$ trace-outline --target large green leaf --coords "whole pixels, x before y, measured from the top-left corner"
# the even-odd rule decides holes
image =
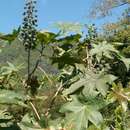
[[[80,63],[81,61],[82,60],[78,57],[76,57],[72,55],[68,52],[61,51],[63,52],[59,53],[62,55],[60,56],[56,56],[51,58],[52,60],[52,64],[58,63],[58,68],[61,69],[66,65],[70,65],[74,66],[75,63]]]
[[[110,58],[112,58],[111,52],[113,52],[118,53],[118,52],[114,47],[112,44],[108,44],[105,40],[104,42],[102,42],[98,44],[93,44],[93,47],[95,47],[91,49],[90,54],[92,55],[96,55],[96,56],[99,61],[102,57],[103,56]]]
[[[24,105],[24,101],[28,100],[26,99],[28,98],[24,95],[20,93],[17,93],[13,91],[7,90],[0,90],[0,104],[4,104],[11,105],[11,104],[18,105],[26,107],[28,106],[25,104]]]
[[[55,23],[54,26],[55,27],[59,29],[60,30],[61,30],[62,35],[65,35],[71,33],[69,32],[74,33],[82,34],[82,31],[83,25],[79,23],[63,22],[57,22],[59,23]]]
[[[95,94],[95,97],[98,93],[99,92],[103,95],[105,96],[107,92],[108,86],[106,83],[111,83],[115,80],[115,76],[109,74],[105,75],[104,73],[96,74],[91,71],[89,71],[85,73],[87,74],[78,81],[73,84],[67,89],[63,92],[65,96],[66,95],[73,93],[79,89],[80,88],[84,86],[83,90],[83,94],[86,96],[90,96],[90,95],[94,96]],[[99,91],[96,91],[97,90]]]
[[[81,37],[81,35],[79,34],[74,34],[76,35],[72,35],[61,38],[60,38],[56,41],[61,44],[71,44],[79,42],[79,41]]]
[[[98,108],[94,108],[92,105],[88,104],[83,104],[78,101],[76,97],[73,97],[73,101],[64,105],[61,109],[60,112],[68,112],[66,116],[67,120],[67,126],[72,126],[72,129],[75,130],[83,130],[88,128],[88,121],[89,121],[95,125],[95,126],[99,128],[100,126],[100,124],[103,120],[103,118],[101,114],[97,109]]]

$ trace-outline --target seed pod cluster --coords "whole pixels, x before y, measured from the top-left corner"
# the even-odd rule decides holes
[[[93,44],[95,41],[97,37],[97,30],[95,26],[95,24],[91,24],[93,25],[87,26],[88,32],[88,34],[86,36],[85,43],[87,43],[88,50],[91,50],[93,48]]]
[[[97,30],[95,26],[95,24],[93,24],[89,26],[88,29],[88,35],[90,39],[91,40],[95,39],[97,36]]]
[[[23,14],[23,20],[21,32],[21,36],[23,41],[23,43],[25,47],[25,49],[34,49],[36,45],[37,38],[36,33],[37,33],[36,29],[37,25],[37,16],[36,14],[37,10],[35,8],[37,2],[35,1],[37,0],[27,0],[26,4],[25,5],[24,10],[25,10]]]

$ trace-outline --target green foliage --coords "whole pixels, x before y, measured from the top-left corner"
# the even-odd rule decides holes
[[[115,79],[116,78],[112,75],[106,75],[102,73],[96,74],[90,71],[89,73],[89,71],[85,73],[85,76],[80,79],[76,82],[72,84],[69,88],[70,89],[66,89],[64,93],[64,95],[67,95],[73,93],[79,89],[80,88],[84,86],[83,90],[82,90],[84,95],[88,97],[91,97],[92,94],[92,98],[93,97],[100,93],[105,96],[107,92],[107,88],[108,88],[106,83],[112,83]]]
[[[124,5],[129,5],[130,4],[130,0],[100,0],[100,3],[98,0],[94,0],[93,2],[94,6],[91,8],[91,12],[90,13],[92,18],[92,16],[95,17],[104,17],[108,15],[109,13],[110,15],[110,13],[113,8],[117,8]]]
[[[83,104],[82,103],[78,101],[76,97],[72,97],[72,100],[74,100],[70,103],[65,104],[62,108],[61,111],[62,112],[66,112],[66,111],[69,113],[66,113],[67,120],[67,124],[65,125],[70,126],[72,126],[72,130],[78,130],[87,129],[88,127],[88,121],[92,122],[96,127],[100,127],[100,124],[103,120],[103,118],[101,114],[98,110],[97,108],[99,107],[93,107],[93,104],[89,103],[91,102]],[[100,104],[96,104],[97,106]]]
[[[15,28],[11,34],[1,35],[0,34],[0,39],[3,40],[8,41],[10,43],[14,41],[18,35],[20,31],[20,27],[16,30]]]
[[[130,126],[130,112],[129,108],[130,102],[130,73],[129,75],[130,67],[130,59],[124,55],[124,43],[117,40],[102,41],[98,36],[96,30],[93,26],[89,26],[86,37],[80,33],[65,36],[60,32],[66,33],[66,28],[70,25],[65,25],[61,31],[57,34],[49,32],[37,32],[35,35],[37,39],[35,46],[30,52],[31,55],[34,52],[38,51],[38,55],[34,54],[32,56],[34,60],[29,59],[30,62],[28,64],[30,68],[28,69],[26,65],[22,63],[27,61],[26,60],[18,61],[19,65],[8,61],[6,65],[2,63],[0,70],[0,129],[12,130],[16,129],[27,130],[112,130],[129,130]],[[54,67],[58,70],[57,75],[49,74],[44,69],[42,59],[46,59],[53,64],[58,64]],[[72,25],[67,31],[74,30]],[[5,45],[2,53],[7,49]],[[3,39],[9,41],[8,36],[4,36],[8,39]],[[19,49],[23,50],[24,52],[24,47]],[[30,69],[30,73],[26,72]],[[23,68],[27,68],[24,71]],[[15,34],[10,34],[11,36]],[[24,55],[26,58],[26,53]]]
[[[82,34],[82,31],[81,31],[83,27],[83,25],[79,23],[63,22],[58,22],[60,23],[55,23],[54,26],[55,27],[59,29],[61,34],[64,35],[66,35],[70,33]]]
[[[99,62],[103,56],[104,56],[111,59],[112,58],[112,54],[111,56],[112,52],[118,53],[118,51],[110,44],[105,41],[104,42],[97,44],[99,45],[95,44],[94,43],[93,48],[90,52],[91,55],[96,55],[96,57],[98,60]]]
[[[15,92],[7,90],[1,90],[0,93],[0,104],[4,104],[11,105],[11,104],[20,105],[24,107],[26,107],[26,105],[24,103],[27,99],[28,98],[24,96],[26,95],[23,95],[19,93],[19,94]]]
[[[53,42],[51,43],[55,42],[55,38],[58,36],[56,34],[49,32],[38,32],[37,37],[40,43],[42,43],[47,44]]]

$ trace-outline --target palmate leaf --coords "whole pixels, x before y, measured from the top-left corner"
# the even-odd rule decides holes
[[[68,52],[64,52],[60,54],[62,55],[61,56],[53,57],[51,58],[52,62],[52,64],[58,63],[58,68],[61,69],[66,65],[70,65],[74,66],[75,63],[80,63],[81,61],[82,60],[78,57],[76,57],[72,55]]]
[[[88,71],[88,73],[87,71],[85,77],[83,77],[79,80],[73,84],[67,89],[62,93],[65,95],[66,95],[74,93],[76,91],[80,88],[84,86],[83,90],[83,94],[86,96],[91,96],[89,95],[95,96],[99,93],[100,93],[104,96],[105,96],[108,88],[108,85],[105,83],[112,83],[116,78],[115,76],[108,74],[106,75],[103,73],[102,72],[98,74],[93,73],[92,71]],[[96,91],[97,90],[99,91]]]
[[[96,55],[96,56],[98,60],[99,62],[102,57],[103,56],[107,57],[108,58],[112,58],[111,53],[112,52],[118,53],[118,52],[114,47],[112,44],[108,44],[105,40],[104,42],[97,44],[93,44],[93,47],[95,48],[91,49],[90,54],[92,55]]]
[[[74,34],[76,35],[72,35],[61,38],[60,38],[56,41],[61,44],[69,44],[72,43],[70,44],[76,43],[80,41],[81,35],[79,34]]]
[[[54,55],[51,57],[52,63],[53,64],[58,63],[58,68],[60,69],[64,67],[66,65],[70,65],[74,66],[75,63],[81,63],[82,61],[82,59],[77,55],[77,51],[75,50],[76,44],[77,42],[78,44],[80,37],[81,39],[81,35],[77,34],[75,35],[71,35],[66,37],[60,38],[57,40],[56,41],[58,45],[57,46],[53,46],[54,48],[53,47],[54,51]]]
[[[82,31],[83,25],[79,23],[63,22],[57,22],[59,23],[54,23],[54,27],[59,28],[57,29],[61,30],[62,35],[66,35],[69,34],[71,33],[69,32],[74,33],[82,34]]]
[[[0,104],[10,105],[14,104],[15,105],[19,105],[25,107],[27,107],[27,105],[23,103],[27,100],[27,97],[24,95],[20,93],[17,93],[13,91],[7,90],[0,90]]]
[[[68,112],[66,116],[67,120],[67,124],[66,127],[68,126],[72,126],[72,130],[83,130],[87,128],[88,128],[88,121],[90,121],[92,123],[98,128],[100,127],[100,124],[103,120],[103,118],[101,114],[98,110],[98,109],[93,107],[92,105],[88,104],[84,104],[80,103],[76,97],[74,96],[72,98],[73,100],[71,101],[73,102],[67,103],[64,105],[63,106],[60,111],[61,112]]]

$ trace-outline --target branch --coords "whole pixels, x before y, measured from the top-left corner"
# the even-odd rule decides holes
[[[124,2],[124,3],[117,5],[113,6],[112,9],[118,7],[128,4],[130,3],[128,2]],[[111,8],[110,7],[110,9],[111,9]]]
[[[98,17],[105,16],[109,13],[107,12],[111,12],[109,11],[115,8],[120,7],[124,5],[130,4],[130,2],[128,1],[120,3],[117,4],[113,6],[111,5],[107,6],[109,5],[105,6],[103,5],[106,4],[106,1],[104,0],[104,4],[98,5],[98,4],[93,7],[96,7],[92,9],[90,14],[95,17],[98,16]]]
[[[45,114],[47,117],[49,113],[49,112],[51,109],[55,101],[55,100],[59,93],[62,89],[63,85],[61,81],[59,88],[58,86],[58,88],[56,92],[52,98],[52,100],[51,100],[49,108],[48,108],[46,113]]]
[[[62,88],[63,86],[61,81],[60,85],[55,94],[52,98],[52,100],[50,104],[50,108],[51,108],[57,96]]]
[[[53,85],[53,81],[51,80],[47,74],[44,69],[39,66],[38,65],[39,70],[41,70],[44,74],[50,83],[52,85]]]
[[[41,44],[41,48],[39,58],[38,58],[34,67],[32,71],[29,75],[30,75],[31,78],[32,74],[34,74],[34,73],[38,67],[39,64],[41,60],[42,55],[43,57],[43,52],[44,48],[43,44]]]

